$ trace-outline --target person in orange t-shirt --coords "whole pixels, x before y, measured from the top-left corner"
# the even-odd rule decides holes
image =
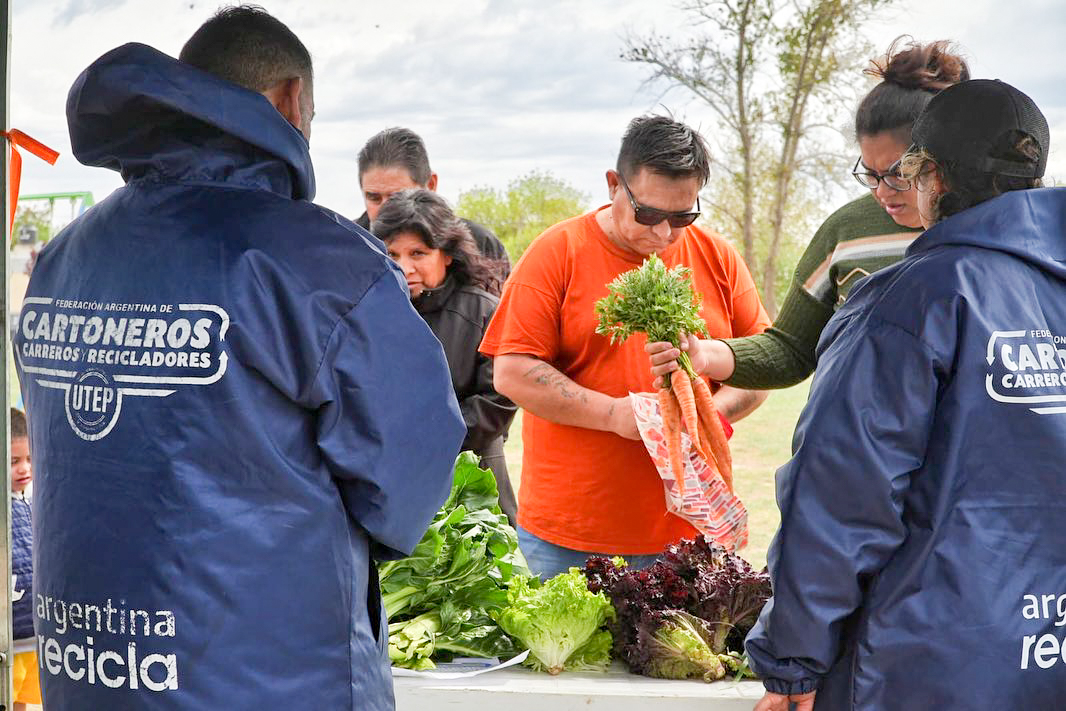
[[[642,334],[614,346],[596,332],[595,302],[607,294],[607,286],[618,274],[640,266],[646,256],[657,253],[668,266],[682,264],[691,268],[694,287],[703,297],[702,315],[713,338],[740,337],[763,332],[770,324],[749,271],[734,248],[719,236],[691,225],[698,216],[698,193],[710,174],[707,144],[694,129],[666,117],[646,116],[632,120],[623,138],[616,169],[606,173],[611,202],[597,211],[554,225],[534,241],[513,270],[480,348],[494,359],[494,387],[524,409],[522,480],[519,495],[519,542],[532,570],[545,578],[582,563],[589,554],[623,555],[637,567],[651,562],[666,545],[698,533],[690,524],[666,511],[662,482],[640,438],[627,393],[653,391],[652,374]],[[747,415],[765,399],[767,393],[724,386],[714,395],[717,408],[732,423]]]

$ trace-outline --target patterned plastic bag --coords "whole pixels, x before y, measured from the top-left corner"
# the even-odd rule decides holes
[[[740,499],[730,492],[717,472],[709,466],[695,450],[687,433],[681,432],[681,442],[684,465],[684,497],[679,496],[677,484],[670,465],[657,398],[648,393],[629,393],[640,434],[663,482],[667,510],[689,522],[703,534],[734,553],[748,543],[747,511]]]

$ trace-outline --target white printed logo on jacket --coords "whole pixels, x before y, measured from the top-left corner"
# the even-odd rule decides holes
[[[986,376],[986,393],[996,402],[1025,405],[1033,412],[1044,415],[1066,413],[1066,337],[1042,328],[1034,329],[994,331],[988,340],[986,358],[989,370]]]
[[[228,357],[222,348],[230,318],[223,308],[210,304],[188,304],[124,303],[38,297],[26,297],[18,324],[22,343],[17,352],[24,373],[44,387],[62,391],[68,422],[77,436],[92,442],[106,437],[118,421],[126,397],[167,397],[181,387],[210,385],[221,379],[226,370]]]
[[[124,688],[135,690],[142,687],[154,692],[172,691],[179,689],[177,656],[173,653],[145,653],[144,644],[160,643],[160,638],[174,638],[176,634],[176,617],[170,610],[146,610],[127,608],[124,599],[115,604],[109,597],[104,604],[67,601],[37,594],[35,613],[40,623],[52,623],[56,638],[37,635],[37,655],[40,675],[46,672],[54,676],[65,674],[70,680],[91,685],[99,684],[113,689]]]

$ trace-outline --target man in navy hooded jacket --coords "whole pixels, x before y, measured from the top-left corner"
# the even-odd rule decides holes
[[[393,704],[386,629],[373,560],[408,554],[449,491],[452,465],[464,433],[441,346],[410,304],[403,278],[373,237],[312,202],[314,182],[307,141],[313,111],[311,57],[288,28],[259,9],[238,8],[221,11],[190,38],[179,62],[144,45],[128,44],[101,57],[78,78],[68,97],[68,117],[73,150],[82,163],[120,170],[127,184],[75,222],[41,252],[19,320],[16,347],[39,477],[35,487],[35,620],[45,706],[56,711],[252,709],[390,710]]]
[[[913,146],[903,160],[903,173],[918,191],[919,212],[927,231],[912,243],[905,260],[868,278],[831,321],[819,345],[819,365],[793,440],[794,458],[778,472],[777,495],[783,521],[768,555],[774,593],[745,642],[752,664],[768,691],[757,711],[787,711],[790,700],[802,711],[990,710],[1059,709],[1066,705],[1066,422],[1066,189],[1035,189],[1047,163],[1048,123],[1029,97],[1000,81],[970,80],[949,88],[934,97],[913,127]]]

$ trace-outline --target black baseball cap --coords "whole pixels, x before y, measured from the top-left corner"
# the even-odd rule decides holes
[[[1042,178],[1046,167],[1050,136],[1048,124],[1045,117],[1030,97],[1012,86],[999,80],[974,79],[958,83],[945,89],[932,98],[913,126],[911,153],[922,147],[937,160],[950,161],[962,167],[985,173],[1028,178]],[[1036,163],[1005,160],[991,156],[1003,134],[1019,130],[1036,141],[1040,150]]]

